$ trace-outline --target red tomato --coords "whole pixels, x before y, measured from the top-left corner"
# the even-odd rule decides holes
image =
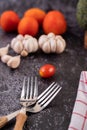
[[[39,72],[40,76],[44,78],[48,78],[54,75],[56,70],[54,66],[50,64],[46,64],[40,68]]]

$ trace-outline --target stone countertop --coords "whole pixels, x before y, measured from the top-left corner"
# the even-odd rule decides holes
[[[66,5],[68,0],[63,0],[63,3],[61,3],[61,0],[59,1],[58,6],[58,8],[56,4],[57,0],[55,0],[55,5],[53,4],[53,0],[50,0],[50,2],[46,0],[42,0],[42,2],[39,0],[36,1],[34,0],[29,1],[29,5],[27,4],[28,0],[19,1],[13,0],[8,0],[8,2],[4,0],[0,0],[0,10],[1,14],[4,10],[10,9],[13,9],[18,12],[21,17],[22,13],[28,8],[38,6],[36,7],[40,7],[45,10],[57,9],[61,9],[65,14],[68,23],[68,30],[63,36],[66,41],[67,45],[66,50],[61,54],[60,55],[56,54],[43,54],[45,53],[39,51],[34,54],[31,54],[25,58],[22,58],[21,61],[20,67],[14,70],[9,68],[4,64],[0,61],[0,112],[0,116],[8,114],[17,110],[22,107],[19,103],[20,93],[21,93],[23,77],[26,76],[38,76],[39,94],[42,92],[54,81],[58,82],[63,88],[60,92],[55,98],[48,106],[48,107],[39,113],[35,114],[28,113],[28,118],[24,126],[24,130],[67,130],[69,124],[74,103],[76,96],[79,80],[81,71],[86,70],[87,70],[87,50],[84,49],[83,44],[83,35],[77,24],[75,18],[74,20],[69,17],[68,18],[67,12],[69,15],[70,11],[73,18],[75,16],[76,8],[77,1],[73,0],[70,0],[69,6],[65,7],[65,12],[63,6]],[[44,79],[39,76],[38,71],[41,66],[48,63],[53,64],[56,68],[56,72],[54,76],[48,79]],[[0,47],[7,45],[12,39],[12,38],[16,36],[17,35],[13,33],[11,34],[7,34],[3,32],[4,31],[0,29]],[[3,126],[2,130],[13,130],[14,125],[15,123],[15,119],[10,122],[4,127]],[[23,6],[23,10],[19,8],[21,6]],[[10,49],[10,53],[14,53],[11,51]]]

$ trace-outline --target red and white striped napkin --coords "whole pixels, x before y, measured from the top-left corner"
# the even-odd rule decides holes
[[[68,130],[87,130],[87,71],[82,71],[80,77],[79,85],[78,88],[77,95],[74,106],[71,118],[70,124]]]

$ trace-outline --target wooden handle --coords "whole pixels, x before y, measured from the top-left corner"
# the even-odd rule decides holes
[[[86,50],[87,48],[87,31],[85,31],[84,40],[84,46]]]
[[[16,123],[14,129],[15,130],[22,130],[25,122],[27,118],[27,115],[22,113],[19,113],[16,118]]]
[[[0,128],[2,128],[8,121],[7,117],[5,116],[1,117],[0,118]]]

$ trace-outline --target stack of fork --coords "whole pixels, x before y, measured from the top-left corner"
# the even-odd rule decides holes
[[[1,117],[0,120],[0,128],[1,128],[8,122],[15,117],[16,117],[16,123],[14,129],[15,130],[22,130],[25,122],[27,120],[27,116],[26,114],[27,110],[29,112],[35,113],[39,112],[45,108],[55,97],[58,94],[62,87],[60,87],[57,83],[53,82],[43,93],[38,96],[38,92],[37,77],[30,77],[29,79],[29,76],[27,80],[27,78],[24,78],[23,83],[22,91],[21,94],[20,103],[22,106],[22,108],[21,109],[6,116]]]

